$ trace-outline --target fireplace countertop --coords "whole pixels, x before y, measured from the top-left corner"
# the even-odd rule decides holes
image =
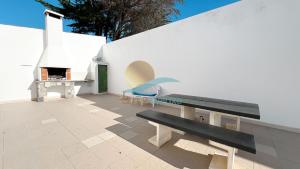
[[[66,82],[90,82],[95,80],[44,80],[38,81],[38,80],[34,82],[36,83],[51,82],[63,82],[61,83]]]

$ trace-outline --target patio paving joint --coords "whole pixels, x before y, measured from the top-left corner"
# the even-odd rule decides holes
[[[5,138],[4,140],[5,134],[4,130],[3,132],[2,130],[2,139],[1,137],[2,141],[2,155],[1,155],[2,167],[1,165],[2,169],[4,169],[4,144],[5,146],[4,142]]]
[[[76,169],[76,166],[71,162],[69,157],[67,155],[62,149],[61,147],[60,150],[61,151],[63,155],[72,166],[73,169]],[[3,167],[3,169],[4,169],[4,168]]]

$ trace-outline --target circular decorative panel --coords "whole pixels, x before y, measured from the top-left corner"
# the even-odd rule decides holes
[[[126,70],[125,75],[129,87],[133,87],[132,88],[145,83],[149,81],[154,79],[155,77],[154,71],[151,65],[148,63],[144,61],[135,61],[128,65]]]

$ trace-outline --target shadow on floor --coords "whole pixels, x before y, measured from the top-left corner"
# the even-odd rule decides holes
[[[93,105],[120,115],[121,116],[113,120],[119,121],[119,123],[106,128],[108,130],[128,141],[138,147],[168,163],[178,168],[208,168],[211,158],[209,154],[214,152],[209,151],[202,147],[203,152],[200,150],[186,149],[186,147],[179,147],[175,145],[182,140],[187,140],[187,142],[196,142],[209,148],[215,149],[218,151],[223,151],[209,145],[207,140],[204,140],[198,137],[187,134],[183,135],[173,132],[171,141],[159,148],[149,143],[148,139],[155,135],[155,127],[149,124],[146,120],[136,117],[135,114],[146,109],[153,109],[150,105],[147,104],[143,106],[136,104],[130,104],[123,100],[123,101],[115,96],[106,94],[105,99],[101,99],[101,96],[93,96],[89,95],[85,96],[83,94],[82,98],[92,101]],[[277,158],[262,152],[258,149],[256,154],[252,154],[242,151],[238,151],[237,156],[271,168],[281,168]],[[180,110],[175,108],[157,105],[154,109],[156,110],[175,115],[179,115]],[[255,134],[256,126],[242,122],[241,125],[241,130],[251,134]],[[132,137],[124,136],[124,132],[128,131],[137,134]],[[254,168],[253,165],[246,168]],[[268,144],[274,146],[272,142]],[[207,116],[205,113],[203,116]],[[257,139],[255,143],[258,143]]]

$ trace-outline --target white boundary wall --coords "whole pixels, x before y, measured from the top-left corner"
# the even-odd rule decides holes
[[[127,86],[124,74],[127,65],[136,60],[143,60],[149,62],[155,69],[156,77],[166,76],[178,79],[181,83],[163,85],[165,92],[186,94],[250,102],[259,103],[262,121],[279,125],[300,128],[300,76],[300,18],[300,0],[243,0],[236,3],[202,14],[139,34],[104,45],[103,54],[110,65],[109,74],[109,93],[121,94]]]
[[[44,31],[45,30],[5,25],[0,25],[0,76],[1,80],[0,89],[0,102],[12,100],[31,99],[31,89],[34,88],[32,84],[35,78],[34,72],[44,48]],[[69,55],[69,61],[71,65],[71,75],[73,80],[83,80],[88,76],[95,77],[96,72],[96,66],[92,63],[92,58],[98,55],[101,50],[101,47],[106,43],[106,39],[103,37],[93,36],[71,33],[63,33],[63,38],[64,48]],[[95,81],[87,83],[76,83],[75,90],[76,94],[93,93],[97,93],[97,78]],[[61,93],[57,93],[53,90],[47,95],[52,96],[57,96]]]

